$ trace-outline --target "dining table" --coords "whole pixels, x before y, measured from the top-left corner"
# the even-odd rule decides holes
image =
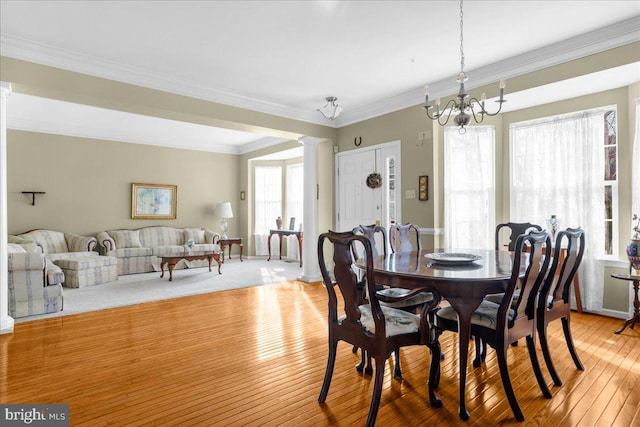
[[[430,249],[410,252],[382,255],[373,260],[374,278],[377,284],[408,289],[422,289],[431,291],[447,301],[457,313],[459,329],[458,333],[460,362],[459,367],[460,386],[459,393],[459,415],[464,421],[470,417],[465,402],[466,377],[468,357],[468,348],[471,335],[471,317],[486,295],[504,292],[512,276],[514,252],[478,249],[448,249]],[[526,255],[524,255],[519,276],[524,276],[527,264]],[[364,259],[357,259],[354,265],[361,270],[365,268]]]

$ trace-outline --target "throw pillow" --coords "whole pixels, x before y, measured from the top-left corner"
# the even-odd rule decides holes
[[[205,239],[204,237],[205,233],[205,229],[195,228],[185,228],[184,231],[185,243],[189,240],[193,240],[195,244],[200,244],[205,243]]]
[[[112,237],[114,239],[116,248],[122,249],[123,248],[138,248],[142,247],[139,236],[139,230],[120,230],[118,231],[112,231],[109,233]]]

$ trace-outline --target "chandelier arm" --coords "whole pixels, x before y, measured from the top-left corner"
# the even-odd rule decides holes
[[[472,98],[470,102],[469,107],[472,113],[474,121],[479,124],[480,123],[482,123],[485,115],[488,115],[482,106],[483,105],[479,103],[477,99],[473,98]],[[471,101],[474,101],[480,105],[481,110],[477,115],[475,110],[474,109],[474,105]],[[478,120],[478,114],[480,118]]]
[[[429,113],[429,109],[434,107],[427,105],[423,107],[425,110],[427,117],[432,120],[437,120],[440,125],[443,126],[447,124],[450,118],[453,113],[453,109],[458,107],[455,100],[451,99],[447,103],[444,108],[440,110],[440,114],[435,114],[433,115]],[[446,115],[446,121],[442,122],[440,118]],[[452,110],[447,115],[443,114],[448,110]]]

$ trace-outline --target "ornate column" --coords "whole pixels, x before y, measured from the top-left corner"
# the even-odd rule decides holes
[[[13,333],[14,319],[8,315],[8,270],[7,247],[7,238],[8,234],[7,225],[7,121],[6,117],[7,103],[7,99],[11,92],[11,84],[6,82],[0,82],[0,334],[5,333]]]
[[[302,254],[303,268],[302,275],[296,279],[306,282],[313,282],[322,280],[319,269],[317,254],[318,228],[317,174],[317,146],[321,139],[310,137],[302,137],[297,140],[303,145],[304,161],[304,188],[303,211],[304,220],[303,225],[303,245]]]

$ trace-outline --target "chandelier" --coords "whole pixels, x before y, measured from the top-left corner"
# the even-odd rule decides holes
[[[337,99],[336,97],[331,96],[326,98],[326,102],[325,106],[316,110],[322,113],[325,118],[331,120],[335,120],[339,116],[343,109],[336,103]]]
[[[466,131],[465,127],[469,124],[472,117],[476,123],[481,123],[485,116],[494,116],[501,112],[502,104],[507,101],[503,99],[504,91],[506,84],[505,80],[501,80],[499,84],[499,98],[496,102],[500,103],[497,112],[489,113],[485,108],[486,96],[483,92],[480,100],[469,96],[465,91],[465,83],[467,77],[464,71],[463,28],[463,0],[460,0],[460,51],[461,59],[460,63],[461,67],[456,81],[459,83],[459,89],[455,99],[450,100],[442,110],[440,98],[436,99],[435,109],[435,113],[430,113],[429,109],[434,108],[429,103],[429,87],[425,86],[424,90],[425,100],[425,111],[428,118],[438,122],[441,126],[445,126],[453,114],[455,123],[459,128],[459,133],[464,134]]]

